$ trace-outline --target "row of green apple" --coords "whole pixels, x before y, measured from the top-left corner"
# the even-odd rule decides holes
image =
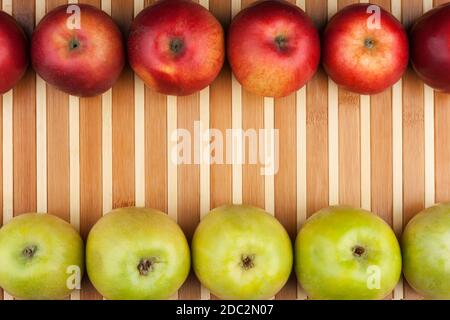
[[[84,272],[84,260],[90,281],[106,299],[123,300],[127,299],[140,300],[166,299],[172,297],[187,279],[191,268],[191,250],[193,268],[200,282],[216,296],[223,299],[268,299],[276,295],[288,281],[294,264],[298,280],[311,299],[382,299],[389,295],[398,283],[402,270],[409,284],[421,294],[429,299],[450,299],[450,204],[443,204],[425,210],[414,217],[403,232],[401,248],[393,231],[382,219],[367,211],[341,206],[324,209],[313,215],[300,230],[294,248],[287,232],[275,218],[261,209],[248,206],[226,206],[211,211],[200,223],[193,237],[191,249],[181,228],[166,215],[156,210],[137,208],[118,209],[104,216],[92,229],[87,239],[86,250],[78,232],[68,223],[52,215],[30,214],[18,216],[0,229],[0,286],[7,292],[18,299],[63,299],[79,286]]]

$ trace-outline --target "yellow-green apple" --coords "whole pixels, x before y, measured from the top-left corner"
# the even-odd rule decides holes
[[[429,85],[437,90],[450,93],[450,2],[428,12],[416,22],[411,31],[411,57],[414,68],[420,77]]]
[[[302,87],[310,80],[317,70],[320,59],[320,40],[317,30],[308,16],[298,7],[286,1],[271,1],[259,1],[240,12],[233,20],[228,33],[228,60],[237,79],[243,86],[247,90],[261,96],[274,97],[281,97],[289,95]]]
[[[263,299],[268,299],[276,295],[283,287],[291,274],[293,261],[292,243],[285,229],[274,217],[260,209],[247,206],[225,206],[212,211],[201,222],[194,235],[192,245],[193,264],[194,270],[201,283],[215,295],[222,299],[248,299],[252,300]]]
[[[353,4],[338,12],[329,22],[324,32],[323,39],[323,64],[326,71],[337,84],[350,91],[361,94],[377,94],[387,89],[400,80],[408,65],[409,57],[409,46],[407,34],[399,21],[392,15],[380,7],[369,4]]]
[[[296,257],[295,266],[298,280],[311,299],[320,300],[365,300],[382,299],[389,295],[398,282],[401,274],[401,253],[399,244],[393,231],[382,219],[367,211],[343,206],[338,206],[321,210],[312,216],[305,224],[301,230],[296,241],[295,248]]]
[[[15,86],[23,76],[29,64],[28,53],[28,44],[25,34],[13,17],[2,11],[0,11],[0,45],[1,49],[0,62],[0,94],[4,94]]]
[[[164,94],[183,96],[191,94],[203,89],[213,82],[218,75],[223,65],[225,53],[224,44],[224,32],[222,27],[215,17],[207,10],[197,3],[187,0],[162,0],[143,10],[136,18],[132,24],[128,42],[128,55],[130,64],[136,73],[141,77],[148,87]]]
[[[120,75],[125,63],[125,51],[122,34],[110,16],[103,11],[92,6],[83,4],[76,5],[63,5],[53,10],[44,17],[38,25],[32,36],[31,53],[32,63],[35,70],[44,80],[63,91],[76,96],[94,96],[102,94],[111,88]]]
[[[402,238],[403,268],[404,275],[408,282],[414,289],[425,297],[431,299],[450,299],[450,203],[435,206],[425,210],[414,217],[408,224],[404,231]]]
[[[15,218],[0,229],[0,286],[7,292],[18,299],[35,300],[47,300],[64,299],[75,289],[79,287],[84,268],[84,247],[83,242],[79,234],[71,225],[59,218],[46,214],[24,214]]]
[[[137,208],[125,208],[115,210],[103,217],[92,229],[88,237],[86,249],[86,262],[88,275],[95,288],[106,298],[112,300],[158,300],[171,298],[185,281],[190,271],[190,250],[184,234],[180,227],[165,214],[156,210]]]

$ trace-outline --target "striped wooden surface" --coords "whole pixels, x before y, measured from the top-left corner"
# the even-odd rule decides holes
[[[392,225],[398,234],[413,215],[431,203],[450,201],[450,95],[439,94],[424,85],[411,70],[390,90],[375,96],[359,96],[338,88],[321,70],[307,86],[295,94],[282,99],[259,98],[242,89],[226,66],[217,80],[207,89],[188,97],[166,97],[150,90],[127,68],[114,88],[100,97],[83,99],[68,96],[47,85],[30,70],[19,85],[0,99],[1,171],[0,224],[8,221],[14,216],[31,211],[48,212],[58,215],[75,225],[85,237],[94,223],[105,213],[113,208],[133,205],[153,207],[165,211],[179,222],[190,238],[200,218],[212,208],[231,202],[253,204],[264,208],[280,219],[293,239],[304,220],[320,208],[339,203],[363,207],[374,211]],[[174,165],[167,156],[174,144],[169,135],[178,127],[193,131],[194,120],[224,132],[229,128],[277,128],[280,135],[280,170],[275,177],[260,176],[260,165]],[[67,0],[1,0],[3,10],[15,15],[29,35],[44,13]],[[126,34],[132,17],[155,0],[82,0],[109,12]],[[408,26],[425,11],[447,0],[376,0],[371,1],[389,10]],[[358,0],[291,0],[307,11],[320,29],[339,8]],[[198,0],[226,26],[237,12],[253,0]],[[174,299],[209,299],[210,295],[192,276]],[[304,295],[293,277],[277,299],[304,299]],[[82,291],[72,294],[72,299],[102,299],[86,279]],[[393,295],[395,299],[419,299],[406,285],[399,284]],[[11,299],[7,294],[0,293],[0,298]]]

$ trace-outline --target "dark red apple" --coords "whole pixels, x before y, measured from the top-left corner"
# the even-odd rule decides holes
[[[122,34],[110,16],[101,10],[89,5],[79,4],[80,13],[79,26],[72,20],[77,18],[67,5],[61,6],[48,13],[37,26],[32,38],[31,54],[33,67],[44,80],[65,92],[77,96],[95,96],[103,93],[110,89],[118,78],[125,64],[125,51]]]
[[[286,1],[271,1],[259,1],[240,12],[233,21],[230,27],[228,38],[228,57],[235,76],[245,89],[261,96],[274,97],[281,97],[289,95],[304,86],[316,72],[320,59],[320,42],[318,31],[302,9]]]
[[[439,91],[450,92],[450,2],[430,11],[423,16],[416,22],[411,31],[411,57],[414,68],[420,77],[430,86]]]
[[[337,84],[348,90],[361,94],[377,94],[387,89],[400,80],[408,65],[409,57],[409,47],[407,34],[399,21],[388,12],[379,7],[375,7],[369,4],[355,4],[346,7],[340,11],[331,19],[324,32],[323,43],[323,64],[326,71]]]
[[[0,94],[4,94],[15,86],[23,76],[29,64],[27,39],[23,31],[13,17],[2,11],[0,11],[0,49],[1,47],[0,56]]]
[[[223,28],[217,20],[210,12],[200,5],[191,1],[181,0],[162,0],[142,11],[136,18],[132,25],[128,41],[128,55],[130,64],[134,70],[150,88],[164,94],[182,96],[191,94],[203,89],[213,82],[223,66],[225,53]]]

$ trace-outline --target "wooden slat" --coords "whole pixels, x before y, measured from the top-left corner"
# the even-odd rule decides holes
[[[242,130],[242,87],[235,77],[232,74],[232,130]],[[243,192],[242,180],[243,170],[242,165],[236,161],[233,161],[232,170],[232,191],[233,203],[238,204],[242,204],[243,200],[242,194]],[[232,17],[235,17],[240,12],[242,5],[242,0],[231,0],[231,5]],[[238,143],[233,143],[233,157],[235,160],[235,156],[241,153],[240,147]]]
[[[445,93],[440,93],[436,92],[435,97],[435,128],[436,138],[435,136],[436,157],[435,161],[436,165],[435,171],[436,183],[436,202],[446,202],[450,201],[450,145],[449,141],[450,137],[450,95]],[[447,0],[435,0],[435,6],[437,6],[447,2]]]
[[[295,93],[287,97],[279,99],[275,99],[274,116],[274,128],[279,131],[279,148],[278,152],[279,170],[275,176],[275,188],[274,192],[275,202],[275,216],[283,224],[292,240],[295,241],[297,234],[297,150],[291,146],[297,146],[297,94]],[[294,271],[285,287],[276,297],[277,299],[286,300],[286,299],[293,300],[297,299],[297,291],[298,283],[294,273]],[[289,1],[295,4],[295,0]]]
[[[404,224],[406,225],[413,216],[424,208],[425,202],[424,194],[425,190],[424,159],[424,91],[423,84],[413,70],[409,69],[403,78],[403,136],[404,140],[403,149],[403,180],[404,196],[403,194]],[[423,4],[422,0],[403,0],[403,22],[407,28],[411,25],[414,20],[422,14],[422,10]],[[408,299],[419,298],[411,289],[405,287],[405,297]]]
[[[371,101],[371,132],[372,140],[371,144],[372,168],[371,172],[372,182],[372,211],[382,217],[384,220],[392,225],[393,220],[392,217],[393,172],[392,138],[392,90],[388,89],[382,93],[372,96]],[[388,11],[391,9],[390,0],[377,0],[372,3],[379,5]]]
[[[297,166],[297,175],[296,179],[297,193],[296,197],[297,199],[297,230],[299,230],[305,221],[307,217],[307,160],[307,105],[306,86],[296,92],[296,105],[297,103],[296,112],[296,131],[297,129],[296,138],[297,142],[296,146]],[[308,297],[298,283],[297,288],[297,299],[305,300]],[[296,2],[304,11],[306,7],[305,0],[297,0]]]
[[[249,164],[249,149],[251,143],[258,143],[258,141],[247,137],[244,141],[245,145],[243,171],[242,175],[243,183],[243,203],[257,206],[261,208],[265,208],[264,176],[261,175],[261,166],[258,164]],[[256,135],[264,126],[264,119],[263,98],[255,95],[243,89],[242,96],[242,112],[243,128],[244,132],[250,132],[246,130],[256,130]]]
[[[112,95],[112,132],[113,154],[113,208],[135,206],[135,180],[134,172],[135,168],[134,149],[134,92],[134,74],[128,65],[124,70],[121,76],[113,88]],[[124,35],[128,35],[129,26],[133,18],[133,0],[116,0],[112,2],[112,16],[121,29]]]
[[[14,105],[13,110],[13,137],[14,149],[13,153],[14,161],[14,215],[18,215],[23,213],[36,211],[36,117],[35,74],[33,70],[29,69],[20,83],[15,87],[13,101]],[[13,15],[29,36],[30,36],[34,27],[35,16],[34,9],[34,4],[26,0],[13,0]]]
[[[178,222],[185,232],[188,239],[191,240],[196,227],[200,219],[200,169],[198,164],[183,164],[178,166]],[[199,120],[199,92],[193,95],[178,98],[178,106],[177,110],[178,124],[178,129],[188,130],[193,138],[194,136],[194,122]],[[186,284],[180,290],[179,295],[180,299],[196,299],[200,298],[200,285],[192,274]],[[194,156],[193,144],[191,155]]]
[[[340,154],[339,145],[340,147],[339,138],[340,140],[339,129],[340,124],[339,117],[339,86],[330,78],[328,78],[328,151],[329,157],[328,161],[329,171],[328,175],[329,179],[329,205],[337,205],[340,201],[340,180],[339,173],[340,160],[339,158]],[[327,17],[329,21],[337,13],[339,4],[338,0],[327,0]]]
[[[360,140],[360,98],[358,94],[352,93],[342,88],[339,88],[339,96],[338,100],[339,104],[339,203],[356,207],[361,207],[361,172],[360,143],[358,143]],[[351,4],[359,2],[355,0],[338,0],[338,11]]]
[[[403,227],[403,161],[402,157],[403,123],[402,119],[403,99],[402,94],[403,85],[402,79],[393,86],[391,91],[392,95],[392,169],[392,220],[393,228],[397,236],[400,237]],[[391,0],[391,10],[394,16],[400,21],[402,21],[402,0]],[[401,279],[396,287],[394,291],[394,299],[398,300],[402,300],[404,296],[403,279]],[[374,199],[375,205],[376,207],[376,199]]]
[[[284,98],[276,99],[275,104],[275,129],[279,131],[279,170],[275,177],[275,215],[287,230],[293,242],[297,235],[297,202],[296,198],[297,194],[297,155],[296,150],[291,146],[295,146],[297,142],[296,138],[296,93]],[[278,294],[277,299],[296,299],[297,295],[297,282],[293,275],[285,288],[285,289]]]
[[[47,182],[48,178],[47,173],[47,159],[48,155],[47,140],[47,85],[43,79],[36,75],[36,145],[37,187],[37,212],[48,212],[48,193]],[[35,3],[36,26],[46,14],[46,7],[47,5],[46,0],[36,0]]]
[[[216,129],[220,130],[224,137],[226,136],[226,130],[232,128],[232,80],[230,67],[226,64],[224,68],[216,80],[210,87],[210,127]],[[227,204],[232,203],[232,166],[228,164],[213,164],[211,167],[211,208],[215,208]],[[219,20],[226,30],[231,20],[231,0],[210,0],[210,10]]]
[[[48,212],[58,216],[67,221],[70,221],[69,184],[69,96],[47,83],[47,163],[48,167],[47,172],[47,204]],[[47,0],[47,12],[48,12],[59,6],[68,3],[64,0]]]
[[[102,198],[103,215],[111,211],[113,207],[113,197],[112,158],[113,147],[112,138],[112,89],[111,89],[102,95],[101,104],[101,110],[102,114],[101,118],[102,142],[102,152],[101,156],[102,160],[102,189],[103,193]],[[111,16],[112,10],[111,0],[101,0],[101,7],[104,12]]]
[[[146,171],[145,175],[146,179],[146,206],[167,212],[167,161],[166,142],[167,126],[166,117],[167,113],[166,110],[167,100],[166,96],[157,93],[147,88],[146,91],[145,117],[146,123],[145,129],[146,145],[145,153],[146,165]]]
[[[359,95],[349,92],[344,89],[339,89],[339,186],[339,203],[356,207],[361,207],[361,172],[360,143],[358,143],[360,140],[360,99]]]
[[[85,240],[92,226],[102,217],[102,125],[102,98],[100,96],[92,98],[80,98],[79,103],[79,142],[80,154],[79,158],[80,164],[80,233]],[[81,299],[96,300],[102,299],[86,278],[82,286]],[[79,3],[86,3],[100,8],[100,0],[84,0]]]
[[[244,156],[245,162],[243,166],[243,172],[242,176],[243,182],[243,203],[265,208],[264,176],[261,175],[260,167],[262,166],[248,163],[248,153],[250,140],[246,138]],[[257,134],[260,129],[264,129],[264,100],[263,98],[249,92],[243,88],[242,93],[242,120],[244,132],[250,129],[255,130]],[[254,0],[242,0],[242,9],[256,1]]]
[[[388,223],[392,225],[393,221],[393,165],[392,142],[392,90],[390,88],[381,93],[371,97],[371,178],[371,210],[382,218]],[[391,11],[391,0],[375,0],[372,3],[380,6],[386,10]],[[391,295],[388,299],[392,299]]]
[[[167,97],[156,92],[146,87],[145,96],[145,155],[146,163],[145,167],[146,191],[146,206],[167,212],[167,146],[166,142],[167,128]],[[154,0],[145,0],[145,6],[149,6],[155,2]]]
[[[309,216],[322,208],[327,207],[329,202],[328,175],[328,116],[327,97],[328,79],[322,67],[307,86],[307,133],[307,212]],[[327,0],[306,0],[306,11],[313,20],[318,28],[322,29],[325,25],[327,21]]]

